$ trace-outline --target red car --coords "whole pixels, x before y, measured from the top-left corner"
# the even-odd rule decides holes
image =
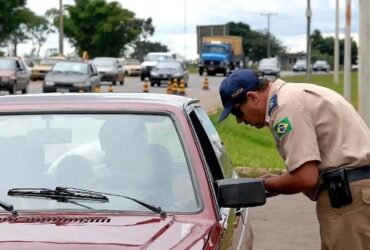
[[[259,179],[224,178],[223,169],[231,170],[232,166],[221,141],[207,114],[199,105],[198,101],[183,97],[157,94],[116,94],[52,94],[17,96],[4,96],[0,98],[0,143],[1,161],[0,168],[3,173],[0,177],[0,249],[217,249],[251,249],[252,241],[248,212],[245,207],[263,205],[266,199],[263,182]]]

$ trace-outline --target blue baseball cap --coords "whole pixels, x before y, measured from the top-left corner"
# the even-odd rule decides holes
[[[222,102],[224,108],[217,122],[222,122],[231,113],[232,109],[235,104],[242,103],[245,99],[245,94],[255,88],[259,82],[260,79],[258,73],[252,70],[248,69],[238,69],[232,73],[226,78],[222,82],[220,86],[219,91]]]

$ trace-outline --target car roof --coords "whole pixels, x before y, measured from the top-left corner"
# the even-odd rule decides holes
[[[165,94],[147,93],[51,93],[47,94],[39,94],[17,95],[14,96],[10,95],[0,97],[0,113],[4,113],[26,111],[30,112],[35,111],[53,111],[57,110],[61,111],[84,110],[89,111],[108,110],[112,111],[125,110],[137,110],[135,109],[145,110],[160,111],[174,109],[179,109],[183,110],[186,106],[199,102],[199,100],[186,97]]]

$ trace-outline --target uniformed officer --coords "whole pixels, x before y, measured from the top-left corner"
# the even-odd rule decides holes
[[[287,83],[279,79],[273,82],[259,77],[256,72],[246,69],[241,69],[232,73],[221,83],[219,91],[224,108],[218,122],[225,119],[230,113],[234,115],[238,123],[243,123],[259,128],[268,126],[274,137],[277,148],[287,167],[287,172],[279,176],[273,175],[263,176],[266,190],[272,195],[281,194],[293,194],[302,192],[312,200],[317,201],[317,214],[320,225],[320,230],[322,249],[370,249],[370,130],[354,108],[340,95],[330,89],[311,84],[305,84]]]

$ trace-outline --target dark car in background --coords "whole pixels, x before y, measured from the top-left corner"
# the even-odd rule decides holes
[[[43,83],[43,93],[54,92],[92,92],[98,86],[100,86],[100,77],[98,72],[95,66],[91,62],[79,61],[63,61],[55,64],[50,72],[46,76]]]
[[[253,240],[250,222],[250,215],[246,207],[262,205],[267,200],[262,179],[243,179],[231,174],[234,169],[223,144],[215,128],[207,114],[196,100],[179,96],[145,93],[54,94],[6,96],[0,98],[0,150],[2,154],[0,170],[4,174],[0,175],[0,232],[0,249],[118,249],[251,249]],[[223,175],[227,169],[228,177]]]
[[[113,85],[116,85],[118,83],[121,85],[125,84],[124,83],[124,73],[122,65],[119,62],[118,58],[108,57],[97,57],[93,59],[93,62],[96,66],[99,72],[101,79],[102,82],[112,82]]]
[[[20,58],[12,57],[0,57],[0,90],[4,90],[9,91],[9,94],[16,94],[16,90],[21,90],[23,94],[27,93],[29,86],[29,76],[27,72],[26,66]]]
[[[171,82],[175,79],[177,79],[179,85],[181,80],[183,80],[186,88],[188,86],[189,74],[186,65],[182,61],[170,60],[164,60],[158,62],[155,67],[151,70],[150,74],[150,78],[151,86],[155,86],[156,85],[161,86],[162,82],[163,83],[167,84]]]
[[[312,69],[314,70],[312,71],[320,71],[329,72],[330,68],[330,66],[327,61],[323,60],[317,60],[313,65]]]
[[[307,69],[306,60],[299,60],[294,64],[293,68],[293,72],[297,72],[306,71]]]
[[[141,81],[143,81],[147,78],[150,78],[150,74],[151,70],[155,67],[158,62],[164,60],[172,60],[176,59],[176,55],[171,52],[149,52],[144,58],[144,60],[141,65],[141,70],[140,75]]]

